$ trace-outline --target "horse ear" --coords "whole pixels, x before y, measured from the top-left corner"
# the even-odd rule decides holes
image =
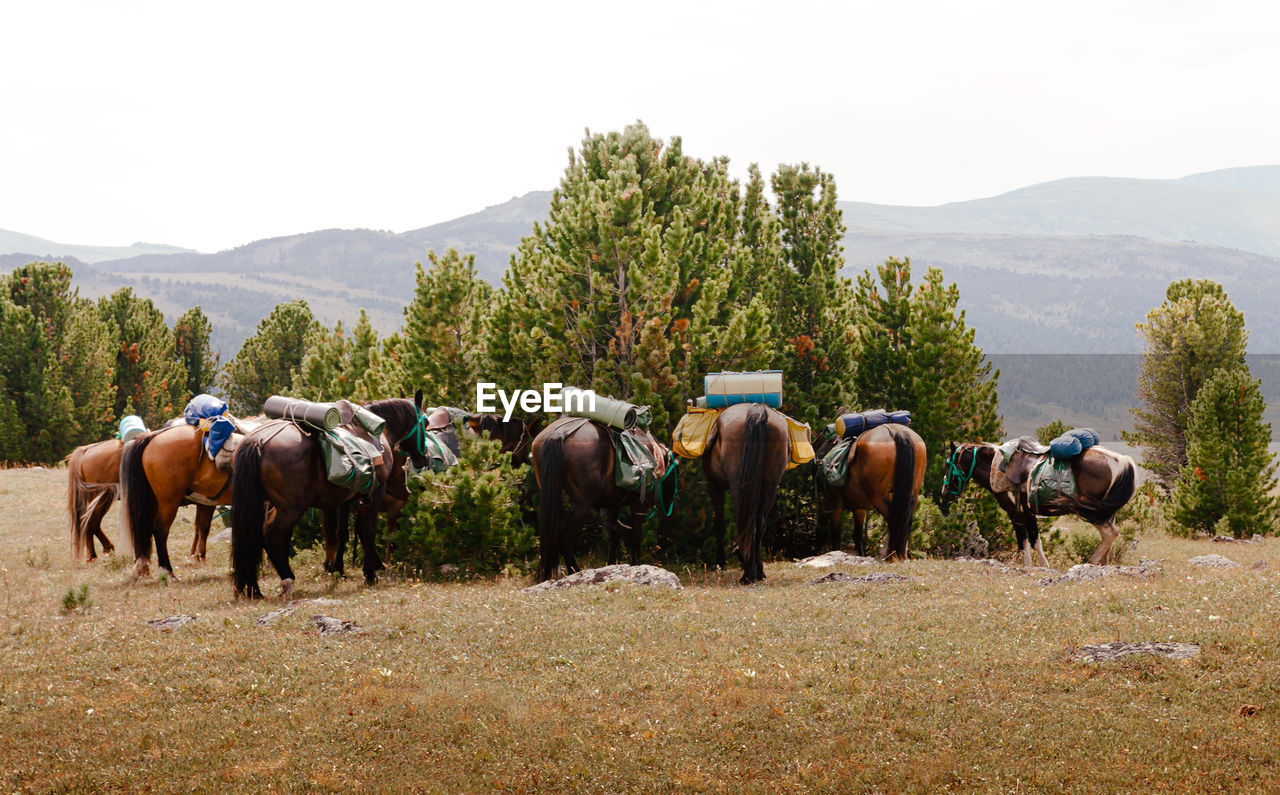
[[[957,448],[954,442],[948,442],[949,453],[954,454]]]
[[[399,395],[400,399],[404,399],[407,397],[406,396],[402,387],[399,390]]]
[[[423,396],[423,392],[420,388],[416,390],[414,400],[415,406],[420,410],[422,406]]]

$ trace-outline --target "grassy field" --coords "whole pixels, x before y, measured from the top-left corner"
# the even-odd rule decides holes
[[[297,557],[298,596],[336,599],[260,627],[253,621],[282,603],[233,601],[226,543],[211,543],[208,567],[185,564],[191,517],[180,518],[170,545],[181,581],[156,579],[129,586],[120,555],[90,565],[71,563],[63,503],[66,470],[0,470],[0,786],[5,790],[429,790],[673,790],[712,791],[973,789],[1011,791],[1127,789],[1277,791],[1280,778],[1280,540],[1237,546],[1142,535],[1138,556],[1161,560],[1159,575],[1038,587],[1039,574],[1003,573],[974,563],[928,560],[870,569],[902,573],[913,582],[806,586],[820,572],[784,562],[767,563],[764,585],[737,587],[735,573],[681,572],[684,590],[605,586],[532,596],[519,593],[528,582],[418,583],[390,579],[373,588],[324,576],[316,552]],[[1084,643],[1169,640],[1200,643],[1200,655],[1184,662],[1137,656],[1104,665],[1073,662],[1067,655]],[[367,634],[321,636],[309,620],[316,612],[356,622]],[[1246,567],[1214,571],[1187,565],[1189,557],[1223,553]],[[180,613],[198,619],[171,632],[145,622]],[[118,536],[114,509],[106,524],[114,541]]]

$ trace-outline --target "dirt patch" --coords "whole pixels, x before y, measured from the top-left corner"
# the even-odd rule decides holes
[[[797,565],[818,568],[824,568],[839,565],[871,565],[878,561],[873,557],[853,555],[837,550],[820,555],[810,557],[797,561]]]
[[[624,564],[617,564],[599,568],[580,571],[557,580],[546,581],[523,589],[521,593],[537,593],[551,590],[578,586],[599,584],[618,581],[641,585],[664,586],[679,590],[683,587],[675,574],[660,567],[649,565],[632,566]]]
[[[1199,654],[1200,648],[1199,644],[1179,642],[1113,642],[1102,644],[1083,646],[1070,655],[1071,659],[1087,662],[1107,662],[1116,660],[1126,656],[1138,654],[1150,654],[1176,660],[1188,659]]]

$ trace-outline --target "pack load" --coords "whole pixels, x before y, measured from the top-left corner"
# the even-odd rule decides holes
[[[848,453],[857,441],[857,436],[840,439],[827,453],[820,461],[819,465],[827,485],[834,488],[842,487],[847,480],[849,465]]]
[[[722,408],[741,403],[761,403],[772,408],[780,408],[782,401],[782,372],[778,370],[749,372],[724,372],[708,373],[704,378],[705,405],[709,408]]]
[[[120,421],[118,429],[117,438],[126,443],[140,435],[148,431],[142,419],[136,415],[126,415]]]
[[[678,423],[672,437],[672,450],[682,457],[692,459],[702,456],[713,439],[717,421],[724,408],[708,408],[695,405],[690,407]],[[810,426],[783,415],[787,422],[791,456],[787,466],[788,470],[813,460],[815,454],[812,446]]]
[[[1090,428],[1074,428],[1055,438],[1049,443],[1050,453],[1054,458],[1063,459],[1072,458],[1079,455],[1086,449],[1099,443],[1098,433]]]
[[[1046,457],[1034,466],[1027,481],[1027,498],[1032,510],[1036,511],[1060,497],[1073,498],[1077,492],[1075,477],[1069,460],[1061,460],[1054,457]]]
[[[870,409],[862,412],[843,414],[836,420],[834,430],[837,436],[842,439],[855,438],[864,432],[881,425],[890,424],[910,425],[910,412],[905,410],[887,411],[883,409]]]
[[[341,424],[341,415],[336,405],[332,403],[318,403],[275,395],[266,400],[263,406],[264,414],[273,419],[282,419],[308,426],[314,430],[329,431]]]
[[[565,412],[571,416],[579,416],[594,420],[612,428],[628,430],[638,425],[647,426],[651,423],[649,406],[642,407],[610,397],[594,395],[594,409],[589,409],[590,401],[585,398],[586,392],[575,387],[565,387],[562,392],[566,409],[570,405],[571,397],[575,410]]]
[[[227,415],[228,407],[226,402],[210,394],[200,394],[191,399],[186,406],[182,415],[187,425],[198,426],[205,432],[203,446],[209,458],[217,461],[218,455],[235,430],[235,425]]]

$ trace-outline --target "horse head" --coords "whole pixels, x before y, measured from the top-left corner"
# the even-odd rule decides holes
[[[949,516],[950,505],[960,497],[973,475],[976,468],[980,445],[964,443],[958,446],[953,442],[948,442],[948,454],[944,464],[944,476],[938,506],[943,516]]]

